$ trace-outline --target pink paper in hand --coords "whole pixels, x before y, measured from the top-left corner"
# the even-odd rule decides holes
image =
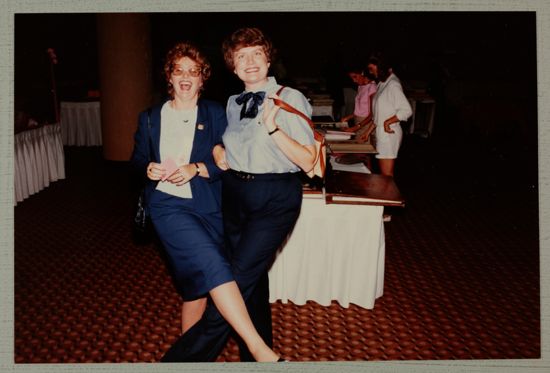
[[[172,158],[166,158],[161,164],[161,166],[165,169],[165,173],[161,179],[161,181],[164,181],[177,171],[178,167],[175,162]]]

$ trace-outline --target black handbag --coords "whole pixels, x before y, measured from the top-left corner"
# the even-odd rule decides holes
[[[133,238],[135,243],[141,245],[150,243],[153,239],[155,232],[153,228],[151,219],[146,207],[145,192],[145,185],[141,189],[137,199],[137,204],[133,222]],[[151,108],[148,111],[147,127],[148,133],[148,155],[149,163],[151,160],[151,144],[150,146],[151,138],[150,139],[151,124],[150,120],[151,114]]]
[[[133,234],[134,242],[138,244],[146,244],[151,242],[153,235],[153,231],[151,219],[149,215],[145,206],[145,189],[143,188],[140,192],[138,197],[136,211],[134,219]]]

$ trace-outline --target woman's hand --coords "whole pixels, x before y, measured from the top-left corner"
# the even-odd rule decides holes
[[[262,117],[262,121],[268,133],[272,132],[277,128],[277,124],[275,122],[275,117],[280,108],[280,107],[276,105],[270,100],[266,100],[264,108]],[[277,98],[275,99],[280,99],[279,95],[274,94],[267,97],[270,99]]]
[[[224,171],[229,169],[229,167],[226,158],[226,153],[225,148],[221,145],[219,144],[214,147],[212,152],[215,163],[220,169],[224,170]]]
[[[349,121],[355,116],[352,114],[341,118],[340,121],[340,122],[345,123],[348,125],[348,127],[344,128],[341,129],[346,132],[350,132],[354,131],[351,129],[354,127],[350,127],[349,125]]]
[[[393,115],[393,116],[385,120],[383,126],[384,124],[384,131],[388,133],[392,133],[396,132],[394,130],[390,128],[390,125],[394,123],[398,123],[399,121],[399,120],[396,115]]]
[[[307,172],[312,169],[316,158],[316,150],[315,145],[303,145],[287,135],[283,130],[279,130],[279,128],[275,122],[275,117],[280,107],[268,100],[265,104],[262,119],[267,132],[279,148],[288,159],[302,169]],[[276,95],[270,95],[269,99],[280,98]]]
[[[180,186],[188,182],[197,175],[197,169],[194,163],[190,164],[183,165],[178,167],[177,171],[172,174],[172,175],[165,180],[169,182]]]
[[[151,161],[147,167],[147,177],[151,180],[155,180],[153,181],[159,180],[161,179],[166,171],[162,165],[158,163],[152,162]]]
[[[370,136],[375,129],[376,127],[374,123],[375,122],[369,121],[361,130],[356,133],[356,140],[364,142],[368,141]]]

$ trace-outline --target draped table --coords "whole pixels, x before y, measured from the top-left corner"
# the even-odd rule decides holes
[[[100,110],[100,105],[99,101],[83,102],[68,102],[62,101],[60,104],[60,119],[62,131],[63,145],[88,146],[102,146],[102,140]]]
[[[14,203],[15,205],[31,195],[47,187],[51,182],[65,178],[65,171],[63,147],[61,135],[61,127],[57,124],[47,125],[34,129],[25,131],[15,134],[14,141],[15,145],[14,152]]]
[[[384,226],[382,219],[383,206],[325,204],[324,198],[310,198],[304,197],[301,212],[295,227],[285,244],[277,255],[269,273],[270,289],[270,303],[280,299],[285,303],[289,300],[301,306],[310,300],[324,306],[330,305],[332,300],[336,300],[342,307],[349,307],[350,303],[369,309],[374,307],[375,299],[383,295],[385,248]]]

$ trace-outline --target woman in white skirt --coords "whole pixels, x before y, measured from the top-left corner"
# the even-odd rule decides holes
[[[370,58],[368,62],[367,67],[370,73],[375,76],[378,82],[377,90],[373,98],[373,120],[376,126],[375,135],[376,140],[377,158],[381,174],[394,177],[395,162],[402,140],[403,134],[400,122],[405,121],[412,115],[412,109],[407,99],[404,94],[401,82],[393,72],[390,63],[389,65],[382,55],[378,55]],[[383,216],[384,223],[391,221],[391,215],[385,212]]]
[[[412,109],[407,99],[404,94],[401,82],[393,72],[391,67],[381,55],[378,55],[369,59],[367,67],[370,73],[375,76],[378,82],[377,91],[373,98],[373,120],[376,126],[376,148],[379,153],[375,156],[378,160],[381,174],[390,176],[394,175],[395,162],[402,139],[403,133],[400,124],[401,121],[406,121],[412,114]]]

